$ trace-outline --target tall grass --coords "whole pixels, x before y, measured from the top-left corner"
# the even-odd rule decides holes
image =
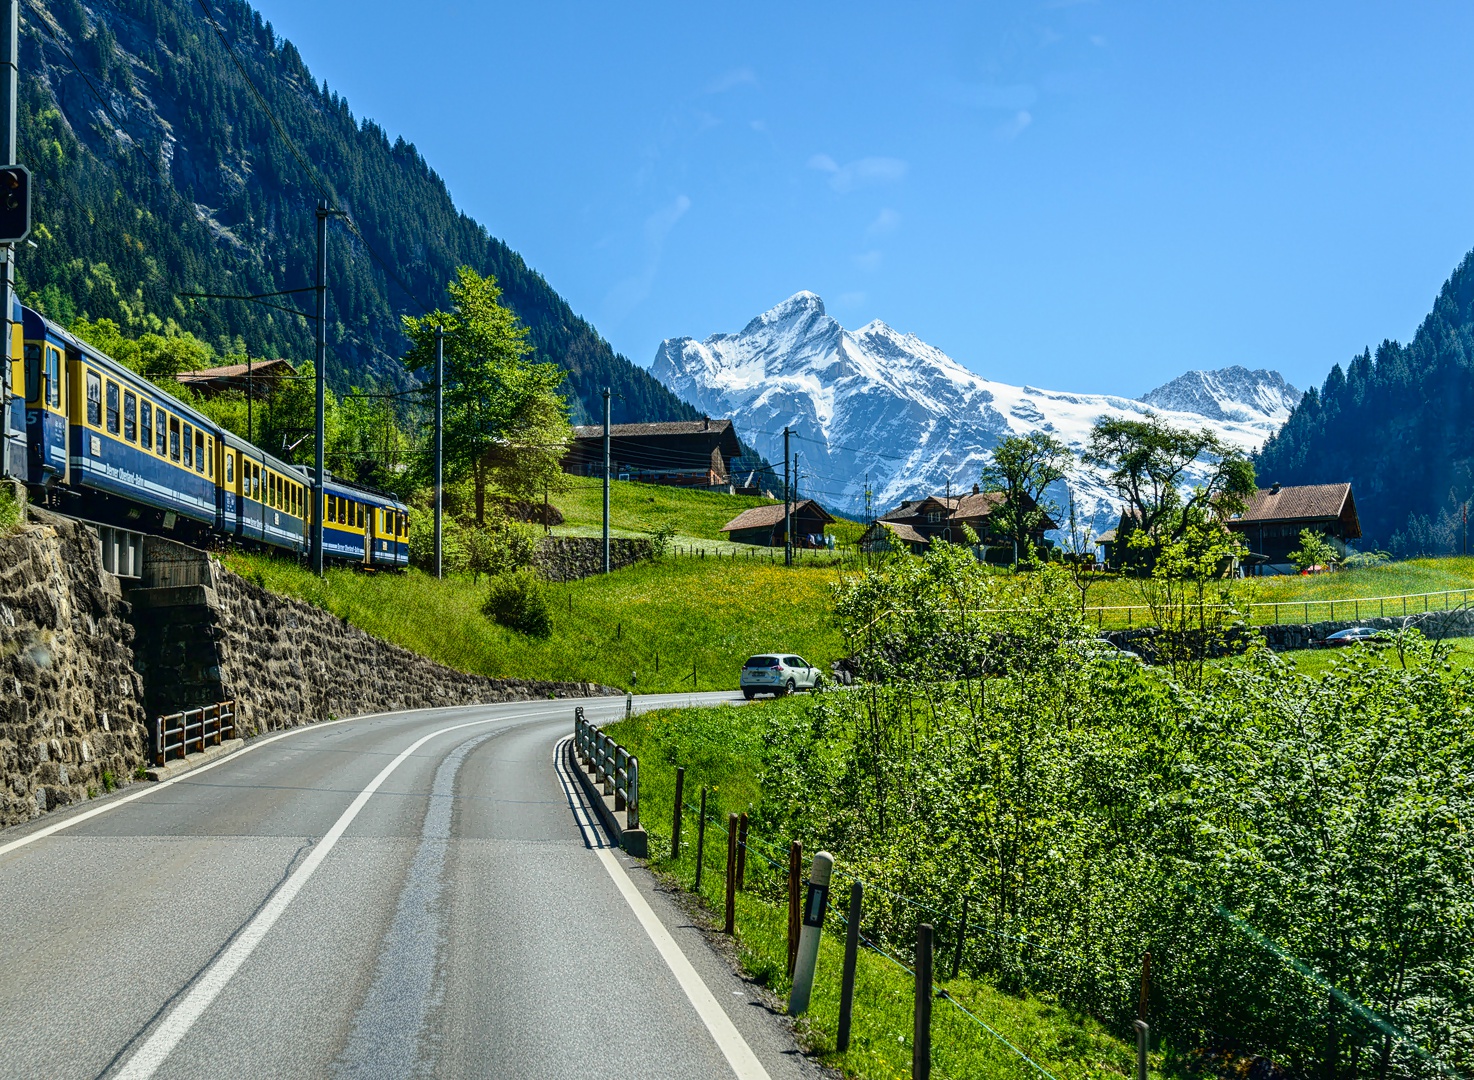
[[[816,562],[787,568],[778,563],[709,558],[672,558],[574,582],[543,585],[552,613],[551,635],[539,639],[498,626],[481,613],[489,585],[458,575],[441,581],[414,569],[401,574],[369,574],[347,569],[331,570],[320,581],[298,563],[235,551],[226,556],[228,567],[276,592],[306,600],[369,632],[459,670],[487,676],[598,682],[627,688],[637,672],[639,691],[675,691],[694,688],[704,690],[737,688],[741,662],[749,655],[774,649],[797,654],[823,668],[842,653],[840,637],[831,622],[829,588],[843,570]]]
[[[737,708],[659,710],[608,727],[609,734],[640,758],[641,821],[650,835],[651,867],[669,881],[689,890],[694,886],[700,790],[708,787],[708,821],[700,898],[710,913],[724,911],[728,815],[760,807],[763,747],[770,718],[808,708],[809,698],[801,697]],[[910,1076],[914,981],[900,965],[864,948],[859,953],[851,1045],[843,1055],[835,1050],[849,880],[839,864],[832,887],[830,913],[824,929],[810,1010],[800,1022],[800,1033],[825,1064],[866,1080]],[[1097,1022],[1034,997],[1004,993],[982,980],[966,977],[951,979],[945,947],[936,956],[936,972],[949,995],[1061,1080],[1132,1073],[1135,1050],[1109,1034]],[[744,890],[736,895],[736,940],[740,962],[750,976],[785,999],[791,985],[786,973],[786,838],[751,832]],[[1040,1080],[1032,1066],[944,999],[933,1002],[933,1075],[939,1078],[986,1077]],[[671,859],[675,767],[686,768],[681,854]],[[939,940],[946,944],[948,927],[938,925]],[[805,870],[813,852],[804,852]]]

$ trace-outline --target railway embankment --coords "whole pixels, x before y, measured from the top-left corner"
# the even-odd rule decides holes
[[[376,637],[317,607],[269,591],[227,570],[208,554],[163,539],[145,538],[142,578],[128,583],[103,570],[97,538],[87,525],[32,510],[32,523],[0,539],[0,773],[0,827],[23,822],[141,776],[149,753],[148,718],[217,701],[235,700],[240,732],[247,735],[338,717],[406,709],[614,693],[598,684],[487,678],[452,670]]]

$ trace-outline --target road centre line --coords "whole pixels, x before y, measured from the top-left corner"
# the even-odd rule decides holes
[[[0,845],[0,856],[114,810],[183,780],[192,779],[223,764],[236,761],[246,754],[288,737],[350,722],[377,718],[407,716],[419,713],[493,707],[504,703],[473,704],[457,706],[442,706],[369,714],[301,725],[249,743],[239,751],[191,769],[187,772],[155,784],[150,784],[139,790],[44,827],[17,839]],[[561,701],[578,701],[618,703],[620,699],[605,696],[601,698],[575,699],[557,699]]]
[[[160,1022],[145,1042],[116,1075],[117,1080],[146,1080],[151,1077],[247,960],[377,790],[401,764],[428,741],[453,731],[498,721],[538,716],[538,711],[496,716],[437,729],[416,740],[385,766],[359,794],[286,881],[196,981],[182,1001]]]

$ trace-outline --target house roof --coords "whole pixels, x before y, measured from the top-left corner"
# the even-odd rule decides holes
[[[867,536],[874,533],[876,529],[883,529],[889,531],[898,539],[915,544],[926,545],[930,542],[914,528],[908,524],[877,519],[873,525],[865,531]]]
[[[1333,520],[1339,518],[1349,504],[1354,516],[1354,504],[1349,483],[1295,486],[1275,485],[1268,489],[1260,489],[1250,499],[1244,512],[1232,519],[1234,524],[1299,520]]]
[[[922,518],[926,514],[934,510],[945,512],[949,521],[958,522],[986,519],[995,512],[1005,499],[1004,493],[995,491],[983,492],[971,492],[958,495],[933,495],[917,500],[904,502],[897,508],[881,516],[877,520],[889,523],[908,522]],[[1044,529],[1056,529],[1060,526],[1046,515],[1043,525]]]
[[[705,419],[701,420],[621,424],[610,425],[610,437],[628,438],[645,436],[684,435],[713,433],[720,434],[732,428],[732,421],[728,419]],[[603,438],[603,424],[574,426],[573,432],[576,439]]]
[[[781,523],[784,517],[785,503],[775,503],[756,507],[749,508],[723,526],[720,531],[727,532],[775,526]],[[796,517],[802,512],[818,515],[825,523],[835,520],[820,505],[809,498],[793,504],[793,512]]]
[[[184,383],[228,379],[265,378],[272,378],[295,374],[295,370],[287,359],[277,359],[254,361],[249,365],[245,363],[228,365],[215,368],[181,372],[175,376],[176,381]]]

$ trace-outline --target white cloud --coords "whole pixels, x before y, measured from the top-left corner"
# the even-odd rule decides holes
[[[874,272],[880,269],[883,259],[882,253],[878,250],[871,250],[855,256],[853,261],[857,268],[866,272]]]
[[[905,178],[910,166],[905,160],[888,157],[865,157],[841,166],[828,154],[815,154],[807,162],[809,168],[831,174],[829,184],[833,190],[843,194],[860,187],[897,182]]]
[[[891,208],[883,208],[875,219],[866,229],[866,235],[871,237],[884,235],[894,232],[900,225],[900,215]]]
[[[675,226],[691,207],[691,200],[683,193],[670,203],[647,216],[643,224],[644,260],[641,271],[619,282],[604,298],[603,305],[606,316],[612,321],[619,321],[649,296],[658,272],[665,242]]]
[[[752,68],[744,66],[729,70],[708,83],[703,92],[709,94],[719,94],[743,86],[757,86],[758,78]]]
[[[1033,117],[1027,110],[1019,110],[1009,121],[995,129],[995,133],[1000,139],[1011,140],[1015,138],[1027,128],[1032,123]]]

